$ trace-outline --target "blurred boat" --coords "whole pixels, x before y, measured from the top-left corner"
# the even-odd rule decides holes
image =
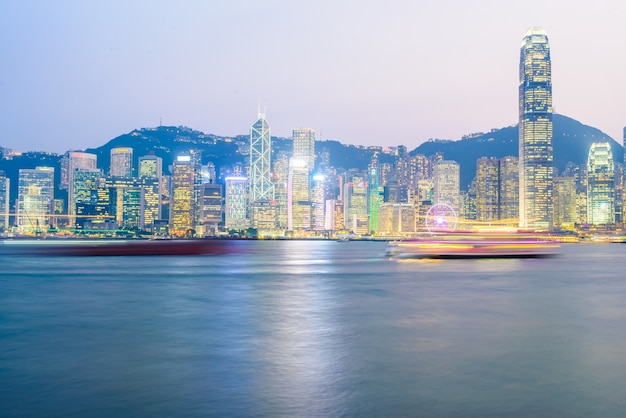
[[[26,255],[49,256],[141,256],[222,254],[236,252],[236,243],[228,240],[200,239],[163,239],[147,240],[139,239],[133,240],[113,239],[4,239],[0,241],[0,255]]]
[[[560,245],[556,242],[544,240],[540,238],[528,237],[507,236],[501,237],[474,235],[463,236],[455,235],[445,235],[421,239],[390,242],[387,248],[387,256],[397,258],[424,258],[447,259],[488,258],[530,258],[551,257],[559,254]]]

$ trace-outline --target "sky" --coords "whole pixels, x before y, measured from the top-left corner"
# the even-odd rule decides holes
[[[334,139],[346,144],[415,147],[429,139],[459,139],[464,135],[516,124],[518,119],[519,50],[524,32],[533,25],[545,28],[551,47],[554,111],[601,130],[621,143],[626,119],[626,24],[626,3],[621,0],[528,0],[517,2],[477,0],[321,0],[311,1],[289,0],[140,0],[74,1],[22,0],[0,2],[0,146],[18,151],[45,151],[59,153],[101,146],[113,138],[136,129],[161,125],[186,126],[204,132],[223,136],[248,135],[261,107],[271,127],[273,136],[290,137],[293,128],[314,128],[318,140]]]

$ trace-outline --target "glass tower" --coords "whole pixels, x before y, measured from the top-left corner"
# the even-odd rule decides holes
[[[250,201],[254,202],[258,200],[274,200],[274,189],[271,180],[271,163],[270,159],[271,153],[271,146],[270,127],[263,114],[259,114],[258,119],[251,127],[250,140]]]
[[[525,228],[550,228],[552,223],[553,160],[552,96],[550,51],[547,35],[544,30],[539,28],[530,28],[522,39],[519,74],[520,79],[519,94],[519,225]]]
[[[121,147],[119,148],[112,148],[110,151],[110,177],[119,177],[128,178],[132,177],[133,148]]]
[[[54,196],[54,168],[50,167],[37,167],[33,169],[19,169],[17,212],[17,223],[20,230],[24,231],[39,232],[47,229],[50,224],[50,218]]]
[[[587,222],[592,225],[614,223],[614,211],[615,207],[614,188],[615,168],[611,148],[609,143],[593,143],[589,152],[587,168],[588,172],[587,201]]]

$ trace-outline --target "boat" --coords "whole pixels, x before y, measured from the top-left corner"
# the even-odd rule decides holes
[[[387,256],[395,258],[416,258],[449,259],[492,258],[534,258],[558,256],[560,245],[556,242],[544,240],[540,237],[514,236],[505,236],[501,237],[480,235],[440,235],[411,240],[389,242],[387,249]]]
[[[96,239],[2,239],[0,243],[0,255],[66,256],[148,256],[222,254],[231,253],[237,250],[236,242],[228,240],[210,239]]]

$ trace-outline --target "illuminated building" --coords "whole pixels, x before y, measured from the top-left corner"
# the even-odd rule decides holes
[[[310,174],[315,169],[315,131],[309,128],[301,128],[293,130],[293,157],[304,160],[305,164]]]
[[[309,230],[311,227],[311,192],[309,178],[309,170],[306,159],[294,157],[290,159],[289,172],[288,195],[288,230]]]
[[[225,182],[225,227],[230,230],[244,230],[248,228],[249,224],[247,214],[248,190],[248,179],[245,177],[226,177]]]
[[[274,195],[276,203],[276,220],[278,229],[288,229],[288,200],[289,166],[289,159],[288,154],[282,151],[278,153],[277,159],[273,163],[272,179],[274,187]]]
[[[433,190],[433,198],[432,200],[434,204],[445,204],[449,206],[458,214],[460,207],[460,166],[456,161],[446,160],[441,160],[436,162],[434,166],[433,179],[434,183]]]
[[[587,223],[594,225],[605,224],[614,222],[614,214],[615,204],[614,193],[615,171],[614,163],[611,148],[609,143],[593,143],[589,151],[587,169],[588,173],[587,194]]]
[[[575,177],[556,177],[554,180],[554,194],[553,198],[554,220],[554,226],[563,229],[572,229],[577,221],[576,183]]]
[[[126,147],[121,147],[119,148],[112,148],[110,151],[110,168],[109,172],[111,177],[116,177],[129,178],[133,177],[132,171],[133,163],[133,149]]]
[[[139,178],[147,178],[160,179],[162,175],[162,158],[154,155],[147,155],[139,158]]]
[[[222,185],[218,184],[206,183],[202,185],[201,221],[200,222],[203,233],[204,236],[216,235],[219,226],[222,222],[223,218],[223,200]]]
[[[92,217],[96,217],[97,213],[96,209],[98,201],[98,189],[102,175],[101,169],[77,169],[72,172],[73,178],[69,188],[73,192],[69,199],[72,203],[72,211],[76,216],[75,224],[77,228],[82,229],[85,227],[85,223]]]
[[[249,198],[252,203],[258,200],[274,200],[274,188],[271,179],[271,163],[270,159],[271,153],[271,146],[270,127],[266,120],[264,115],[259,114],[258,119],[251,127],[250,136],[250,191]]]
[[[147,155],[139,158],[139,178],[141,182],[142,189],[140,216],[140,225],[142,225],[142,229],[154,232],[154,222],[162,218],[162,208],[161,199],[163,187],[162,186],[162,159],[154,155]]]
[[[181,155],[174,161],[171,187],[170,224],[170,234],[174,236],[180,237],[192,235],[194,226],[195,202],[195,196],[194,192],[195,188],[195,173],[194,164],[189,155]]]
[[[379,228],[378,222],[379,210],[384,197],[383,188],[380,184],[381,176],[377,153],[375,153],[368,168],[369,180],[369,200],[368,198],[369,205],[368,212],[370,216],[369,219],[370,223],[369,228],[372,231],[377,231]]]
[[[97,164],[97,156],[93,154],[81,152],[69,151],[66,156],[67,162],[67,174],[68,204],[68,215],[76,215],[76,201],[73,200],[76,194],[73,189],[74,185],[74,176],[77,170],[96,170]],[[69,221],[70,225],[74,225],[74,218],[70,216]],[[63,181],[63,175],[62,177],[62,183]]]
[[[326,200],[325,219],[325,224],[324,229],[328,231],[340,231],[345,229],[344,218],[344,205],[342,201],[338,200]]]
[[[404,234],[416,232],[416,212],[413,204],[405,203],[383,203],[380,208],[379,215],[379,231],[390,234]]]
[[[50,225],[50,215],[53,209],[54,189],[54,168],[48,167],[37,167],[33,169],[19,169],[18,188],[17,215],[17,226],[21,231],[38,232],[45,231]]]
[[[522,228],[549,228],[553,219],[552,191],[553,173],[553,144],[551,66],[549,42],[545,32],[539,28],[530,28],[523,38],[520,55],[519,118],[519,223]]]
[[[345,209],[345,220],[346,228],[351,228],[354,233],[363,233],[362,223],[365,218],[369,219],[368,207],[368,196],[369,192],[368,187],[368,183],[360,176],[352,176],[350,181],[344,185],[344,193],[343,200],[346,206]],[[369,220],[367,228],[369,234]],[[356,228],[362,231],[360,232],[356,232]]]
[[[499,159],[499,214],[500,220],[510,220],[514,223],[519,223],[519,161],[517,157],[509,156]]]
[[[500,173],[498,160],[495,158],[488,158],[484,157],[477,160],[476,179],[476,219],[481,222],[490,222],[499,220],[499,181]]]
[[[10,179],[3,173],[5,172],[0,171],[0,233],[9,228],[10,224],[9,223],[10,195]]]

